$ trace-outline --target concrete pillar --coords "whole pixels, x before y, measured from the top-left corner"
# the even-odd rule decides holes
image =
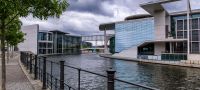
[[[107,44],[108,40],[107,39],[106,30],[104,30],[104,53],[108,53],[108,49]]]

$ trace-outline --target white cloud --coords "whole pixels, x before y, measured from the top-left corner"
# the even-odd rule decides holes
[[[98,28],[100,23],[106,23],[115,21],[119,21],[124,20],[125,17],[136,14],[146,13],[148,13],[138,6],[140,5],[139,4],[150,1],[153,1],[151,0],[112,0],[108,1],[104,0],[97,0],[99,4],[94,4],[93,6],[93,3],[96,3],[92,0],[86,0],[84,3],[83,0],[74,0],[76,1],[70,0],[72,4],[76,2],[77,3],[73,5],[73,9],[68,11],[65,11],[61,16],[59,19],[55,18],[49,18],[48,20],[44,20],[34,19],[30,14],[28,17],[24,18],[20,18],[24,25],[38,24],[40,25],[40,29],[50,30],[54,30],[55,29],[67,32],[74,34],[80,34],[87,35],[98,34],[102,34],[99,30]],[[180,1],[182,2],[177,2],[169,4],[163,5],[169,10],[181,10],[181,9],[185,10],[186,7],[185,0]],[[192,7],[196,9],[199,8],[200,3],[199,0],[191,0]],[[96,11],[92,9],[94,7],[99,10]],[[81,5],[82,3],[82,6],[77,6],[78,8],[77,8],[76,9],[76,5]],[[87,4],[89,4],[89,10],[87,10],[88,8]],[[77,9],[80,8],[85,8],[79,10]]]

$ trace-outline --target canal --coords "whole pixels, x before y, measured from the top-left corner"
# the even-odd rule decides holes
[[[152,87],[157,88],[161,90],[192,90],[196,89],[199,90],[200,88],[200,69],[171,66],[160,65],[156,64],[148,64],[133,62],[114,59],[110,59],[101,57],[95,54],[84,54],[80,55],[71,55],[49,56],[46,60],[51,60],[56,62],[60,60],[65,60],[65,64],[70,66],[79,67],[83,69],[102,74],[106,75],[106,70],[111,67],[115,69],[116,71],[116,78],[134,83],[140,84]],[[105,90],[106,88],[106,78],[84,72],[81,72],[81,90]],[[65,68],[65,83],[66,83],[73,87],[77,88],[78,74],[77,70],[76,70],[69,68]],[[116,82],[116,90],[138,90],[133,86],[127,85],[127,84],[119,82]],[[53,68],[53,73],[55,76],[59,76],[59,66],[54,65]]]

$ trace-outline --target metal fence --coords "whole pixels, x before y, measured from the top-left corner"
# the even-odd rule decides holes
[[[67,65],[66,66],[65,61],[54,62],[54,61],[47,60],[47,58],[45,57],[39,57],[29,52],[21,52],[21,61],[26,68],[29,72],[29,73],[34,75],[34,79],[40,79],[43,85],[42,86],[43,89],[58,90],[83,90],[85,89],[81,87],[81,75],[83,75],[83,73],[87,73],[93,75],[95,75],[99,77],[105,78],[107,83],[106,82],[106,86],[104,90],[116,90],[118,86],[117,87],[116,83],[121,83],[118,85],[123,85],[125,86],[121,88],[123,88],[127,87],[136,90],[156,90],[158,89],[142,85],[129,82],[115,78],[115,73],[116,71],[111,68],[106,71],[108,75],[104,75],[90,71],[72,66]],[[77,86],[75,86],[71,85],[66,82],[65,81],[65,75],[66,75],[71,72],[65,72],[67,68],[73,69],[73,71],[77,72]],[[59,68],[55,70],[57,70],[60,72],[58,73],[54,73],[55,67]],[[46,68],[49,67],[51,68]],[[58,66],[55,66],[56,65]]]

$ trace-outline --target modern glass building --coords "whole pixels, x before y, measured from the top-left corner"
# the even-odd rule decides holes
[[[39,30],[39,26],[40,25],[37,24],[33,25],[23,26],[21,30],[24,34],[25,32],[25,38],[24,42],[20,43],[18,46],[19,50],[22,51],[30,51],[34,53],[34,54],[43,55],[63,54],[79,54],[81,53],[80,49],[81,41],[81,37],[79,36],[74,36],[64,32],[57,30],[50,31],[46,30]]]
[[[174,1],[178,1],[177,0],[173,0],[169,1],[167,0],[163,0],[165,1],[157,1],[151,2],[144,4],[139,5],[150,14],[145,15],[145,14],[129,16],[130,17],[125,18],[125,21],[115,22],[102,24],[99,26],[99,30],[104,31],[104,36],[106,36],[106,31],[109,30],[114,30],[115,32],[115,56],[123,57],[138,58],[148,59],[169,60],[200,60],[200,10],[190,10],[189,6],[187,11],[168,13],[166,10],[162,5],[163,4]],[[188,33],[189,30],[189,35]]]
[[[43,31],[41,30],[38,34],[38,45],[39,47],[38,48],[39,54],[52,54],[53,52],[53,33],[47,31]]]
[[[45,31],[39,31],[38,37],[39,41],[38,40],[39,46],[39,54],[80,54],[80,47],[81,41],[81,37],[77,36],[68,35],[68,33],[63,32],[56,30],[52,31],[48,31],[44,32]]]

